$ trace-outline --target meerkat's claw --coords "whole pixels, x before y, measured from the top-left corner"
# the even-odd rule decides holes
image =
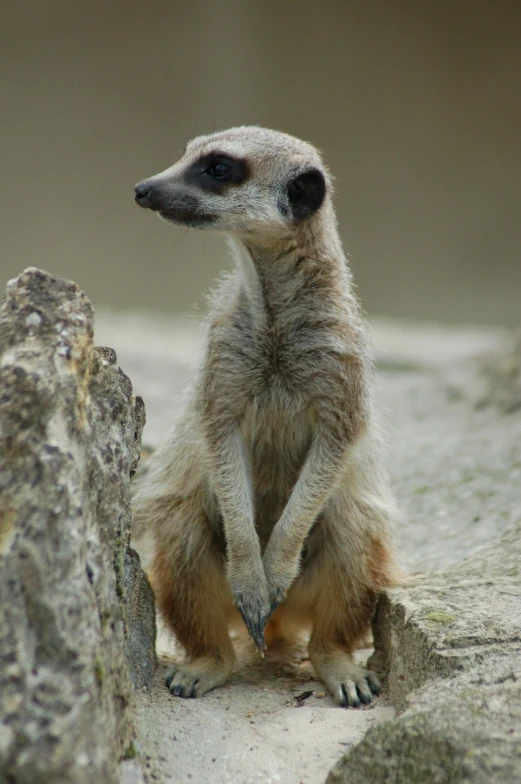
[[[187,683],[173,683],[174,679],[177,674],[177,668],[173,668],[169,673],[165,681],[165,684],[172,695],[184,698],[192,698],[196,696],[196,688],[199,682],[199,679],[195,679],[189,686]]]
[[[373,695],[379,695],[381,691],[382,687],[380,682],[378,678],[375,673],[369,670],[366,675],[366,680]]]
[[[339,704],[348,707],[359,707],[361,704],[366,705],[371,703],[373,699],[373,695],[377,695],[381,689],[378,679],[371,673],[366,673],[364,677],[355,679],[346,678],[343,682],[339,683],[333,691],[333,695]]]
[[[347,707],[358,707],[362,704],[370,704],[373,700],[373,695],[379,695],[382,686],[374,672],[356,665],[349,654],[340,650],[334,653],[323,651],[314,651],[310,656],[315,669],[338,704]]]
[[[231,671],[233,663],[233,658],[217,658],[208,656],[199,658],[176,666],[170,671],[165,681],[168,690],[174,697],[189,698],[196,698],[201,696],[212,689],[225,683]]]
[[[351,707],[358,707],[362,704],[370,704],[372,701],[372,690],[365,679],[355,682],[347,679],[344,683],[339,684],[337,699],[339,704]]]
[[[266,648],[266,644],[264,638],[264,632],[267,620],[266,614],[258,611],[252,611],[252,607],[248,608],[242,603],[238,601],[236,605],[253,640],[256,646],[262,654]]]
[[[264,638],[264,631],[266,623],[266,619],[264,615],[260,615],[255,619],[250,617],[248,618],[246,614],[241,611],[242,616],[248,629],[250,635],[259,651],[263,652],[266,646]]]

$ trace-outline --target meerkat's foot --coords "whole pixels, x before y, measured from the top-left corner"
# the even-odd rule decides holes
[[[360,667],[353,662],[351,655],[346,652],[335,651],[334,653],[319,652],[311,654],[311,661],[317,673],[331,694],[339,705],[351,707],[358,707],[362,704],[368,704],[372,701],[373,695],[377,695],[381,690],[381,685],[375,673],[370,670]]]
[[[213,657],[199,657],[190,662],[177,665],[169,672],[166,681],[166,686],[172,695],[184,698],[191,698],[200,697],[212,689],[225,684],[232,670],[233,662],[219,660]]]

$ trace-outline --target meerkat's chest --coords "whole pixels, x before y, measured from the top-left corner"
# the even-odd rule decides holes
[[[303,321],[265,329],[255,337],[251,357],[258,383],[257,387],[258,397],[263,405],[275,408],[283,408],[290,402],[297,398],[302,399],[309,395],[311,382],[316,378],[318,373],[327,374],[327,354],[332,338],[318,330],[314,331]]]
[[[265,495],[276,494],[280,488],[290,488],[294,483],[306,457],[315,432],[316,422],[312,412],[307,408],[300,409],[288,402],[286,406],[280,405],[281,401],[276,396],[271,400],[266,396],[260,399],[254,399],[248,408],[242,424],[243,437],[249,453],[254,481],[258,492]]]
[[[323,361],[328,349],[325,345],[312,345],[295,330],[283,331],[279,329],[268,332],[254,342],[254,349],[249,356],[246,377],[250,379],[248,391],[249,401],[244,419],[244,435],[253,452],[261,452],[265,458],[269,451],[274,461],[279,453],[284,462],[299,460],[302,452],[307,450],[314,431],[316,420],[313,410],[316,403],[323,396],[328,374],[327,363]]]
[[[265,398],[263,401],[252,401],[242,422],[242,432],[249,458],[252,486],[255,501],[256,519],[256,526],[263,545],[267,542],[270,532],[282,513],[307,456],[314,432],[313,418],[308,411],[289,408],[285,412],[277,405],[269,405]]]
[[[299,451],[302,446],[307,446],[314,432],[316,422],[312,412],[305,407],[301,408],[286,397],[286,406],[280,396],[276,392],[272,395],[264,395],[254,398],[246,411],[241,428],[245,442],[249,444],[251,449],[266,447],[287,452],[295,449]]]

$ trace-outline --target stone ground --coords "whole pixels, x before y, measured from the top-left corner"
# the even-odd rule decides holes
[[[388,448],[389,469],[404,517],[397,533],[405,568],[414,573],[448,568],[489,541],[521,515],[521,416],[501,413],[493,406],[487,406],[486,380],[475,357],[492,350],[505,339],[500,331],[377,322],[373,324],[378,363],[377,398]],[[336,707],[313,676],[302,648],[285,655],[275,651],[263,663],[244,641],[238,640],[239,669],[227,686],[195,702],[172,698],[162,686],[169,661],[176,655],[173,643],[162,633],[159,638],[159,666],[151,692],[138,695],[139,740],[148,759],[150,781],[249,784],[255,782],[322,783],[333,763],[361,739],[370,726],[387,720],[395,713],[383,697],[367,709],[345,710]],[[148,415],[142,443],[154,446],[161,437],[198,349],[200,334],[197,323],[141,314],[118,315],[98,313],[96,341],[116,348],[120,366],[131,378],[136,392],[144,397]],[[296,697],[307,691],[315,691],[300,706]],[[141,551],[147,558],[146,542]]]

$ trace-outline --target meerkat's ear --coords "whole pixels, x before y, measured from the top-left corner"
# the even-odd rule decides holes
[[[289,182],[288,187],[288,197],[290,206],[293,216],[296,220],[301,220],[310,216],[320,208],[324,199],[326,190],[326,184],[324,176],[319,169],[314,168],[306,171],[300,174]]]

